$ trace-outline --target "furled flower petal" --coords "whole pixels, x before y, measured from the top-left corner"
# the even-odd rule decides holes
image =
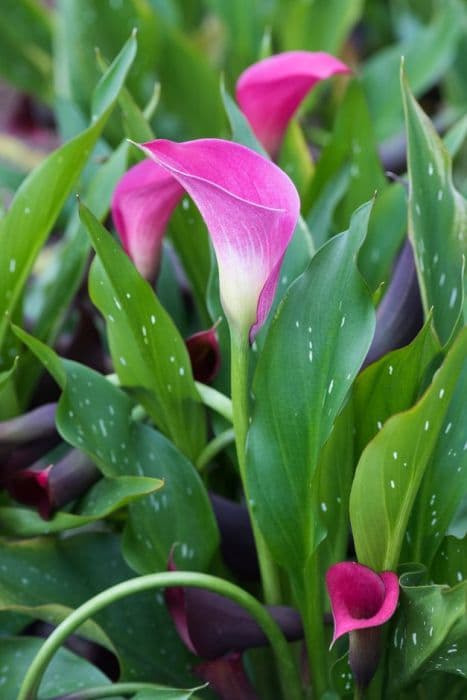
[[[387,353],[402,347],[410,342],[416,335],[423,325],[423,310],[417,276],[411,243],[407,240],[397,260],[389,287],[377,311],[375,335],[363,365],[365,367],[383,356]]]
[[[8,491],[19,502],[36,508],[41,517],[46,520],[50,519],[55,511],[82,495],[101,477],[101,473],[85,454],[76,449],[72,449],[59,461],[55,464],[44,467],[41,459],[39,463],[14,474],[7,484]]]
[[[168,608],[179,635],[189,650],[205,659],[215,659],[231,652],[240,652],[250,648],[268,645],[268,641],[261,627],[240,605],[225,597],[203,589],[174,587],[166,589],[165,596]],[[268,606],[267,610],[280,627],[288,640],[293,641],[303,638],[303,629],[300,616],[295,609],[284,606]],[[169,561],[169,570],[175,570],[174,563]]]
[[[258,700],[258,697],[249,680],[245,672],[241,655],[237,653],[232,653],[218,659],[205,662],[195,667],[194,671],[199,678],[209,683],[210,688],[216,693],[221,700]]]
[[[158,140],[140,146],[146,154],[167,171],[187,191],[198,207],[209,231],[218,260],[221,301],[229,322],[240,334],[249,331],[251,340],[264,322],[272,304],[282,260],[298,219],[300,203],[295,187],[286,174],[265,158],[242,145],[217,139],[204,139],[180,143]]]
[[[253,581],[258,581],[260,577],[257,555],[249,514],[246,505],[241,504],[214,493],[209,493],[210,499],[221,537],[220,546],[224,562],[238,578]]]
[[[334,621],[334,628],[333,643],[343,635],[354,630],[376,627],[385,623],[393,614],[397,605],[399,593],[398,576],[394,573],[389,571],[378,574],[371,569],[355,562],[341,562],[331,567],[328,571],[326,577],[326,582],[330,599]]]
[[[216,376],[220,367],[221,358],[218,338],[216,330],[217,324],[207,330],[198,332],[188,337],[185,341],[190,358],[194,378],[198,381],[204,383],[210,383]]]
[[[51,435],[55,432],[55,421],[56,403],[48,403],[40,406],[23,415],[0,422],[0,445],[16,445],[30,442],[35,439],[44,437]]]
[[[125,250],[136,266],[141,275],[148,279],[152,279],[156,276],[159,264],[162,237],[171,214],[183,194],[183,189],[173,177],[151,160],[146,160],[129,169],[120,180],[114,192],[111,207],[113,221]]]
[[[351,70],[334,56],[321,52],[291,51],[272,56],[252,65],[242,73],[237,83],[236,94],[237,100],[258,139],[272,156],[276,155],[288,124],[301,102],[316,83],[339,73],[347,73]]]

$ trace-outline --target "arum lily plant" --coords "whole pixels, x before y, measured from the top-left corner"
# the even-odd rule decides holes
[[[467,335],[464,326],[465,201],[456,153],[465,134],[465,120],[453,126],[444,143],[412,93],[402,65],[399,85],[394,46],[366,59],[383,36],[405,34],[402,24],[385,33],[363,6],[344,13],[322,3],[243,3],[199,2],[182,17],[178,3],[96,3],[70,0],[60,3],[17,2],[16,21],[38,28],[15,54],[15,80],[28,83],[36,101],[60,105],[50,129],[65,142],[27,176],[29,159],[16,176],[0,163],[0,188],[22,181],[0,223],[0,687],[2,700],[91,700],[108,697],[167,700],[407,700],[411,697],[456,700],[467,696],[465,495],[467,488],[465,415]],[[441,120],[455,119],[463,102],[458,56],[462,8],[453,0],[428,22],[429,11],[406,7],[414,43],[403,41],[416,91],[437,86],[429,110],[442,103]],[[407,174],[392,182],[378,159],[394,139],[407,144]],[[105,31],[111,63],[98,51],[99,82],[87,61]],[[113,45],[130,20],[137,28],[122,48]],[[68,101],[55,100],[53,84],[64,90]],[[258,42],[266,19],[272,34]],[[324,47],[319,53],[299,50],[303,46]],[[451,61],[446,84],[439,74]],[[0,134],[0,160],[7,150]],[[50,83],[51,66],[60,71]]]

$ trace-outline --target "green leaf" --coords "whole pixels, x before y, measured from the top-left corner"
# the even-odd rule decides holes
[[[463,497],[467,492],[467,447],[465,426],[467,425],[467,365],[461,373],[435,447],[421,484],[408,530],[410,538],[410,546],[405,547],[410,560],[421,561],[428,566],[440,545],[440,539],[435,532],[446,532]]]
[[[51,13],[37,0],[3,0],[2,5],[2,20],[0,24],[0,73],[20,90],[35,95],[40,99],[48,102],[52,100],[52,28]]]
[[[350,499],[350,515],[358,561],[376,570],[396,569],[408,522],[420,484],[436,443],[462,368],[467,348],[467,329],[459,336],[441,367],[434,376],[432,383],[419,402],[412,408],[389,419],[364,451],[357,466]],[[431,536],[437,537],[437,529]]]
[[[467,538],[465,535],[462,539],[452,536],[447,536],[442,541],[435,558],[430,568],[430,573],[434,581],[439,584],[445,584],[452,587],[456,586],[460,583],[467,580]]]
[[[192,39],[177,28],[164,25],[162,49],[158,66],[160,81],[163,86],[161,101],[162,105],[176,116],[177,133],[183,133],[185,138],[211,137],[220,135],[224,126],[224,119],[218,91],[218,73],[211,65],[206,55]]]
[[[127,137],[138,142],[152,141],[155,137],[151,126],[146,118],[145,114],[138,106],[130,92],[124,87],[119,94],[118,101],[122,116],[122,120]],[[151,106],[151,117],[154,110],[156,109],[160,94],[160,83],[155,83],[154,89],[150,104]],[[108,67],[107,61],[102,57],[100,50],[96,48],[96,58],[99,66],[104,74]]]
[[[0,529],[5,534],[25,537],[62,531],[82,526],[103,519],[134,501],[151,494],[162,488],[164,482],[159,479],[136,476],[123,476],[112,478],[104,478],[91,487],[72,512],[58,512],[49,520],[45,521],[32,509],[7,506],[0,506]]]
[[[19,586],[12,582],[11,587],[0,582],[0,611],[2,619],[6,614],[15,613],[22,616],[22,619],[39,620],[55,626],[59,625],[72,611],[71,607],[55,603],[41,604],[36,604],[28,589],[29,578],[23,577]],[[77,629],[78,635],[98,644],[115,654],[116,650],[107,636],[99,626],[93,620],[88,620]]]
[[[263,351],[259,357],[253,388],[256,397],[247,444],[247,488],[253,510],[273,556],[284,566],[294,572],[300,572],[322,536],[322,528],[312,503],[314,495],[311,486],[321,448],[330,435],[335,420],[343,405],[346,395],[370,345],[374,328],[374,313],[368,293],[355,265],[355,260],[365,235],[371,208],[369,203],[359,208],[352,218],[349,231],[334,238],[317,253],[304,273],[289,289],[271,325]]]
[[[328,567],[337,562],[345,560],[348,548],[349,530],[348,504],[352,482],[355,459],[354,452],[354,438],[355,422],[352,401],[348,402],[336,419],[332,432],[321,451],[315,477],[316,501],[321,520],[328,533],[319,550],[319,561],[323,574],[323,580]]]
[[[223,0],[208,0],[207,4],[212,10],[215,16],[221,20],[223,29],[227,35],[225,41],[228,54],[227,62],[232,74],[237,75],[245,68],[257,59],[257,54],[261,39],[261,32],[266,21],[262,3],[256,3],[252,6],[250,0],[239,0],[227,3]]]
[[[30,285],[28,296],[34,303],[36,322],[34,328],[34,335],[47,344],[53,345],[61,329],[70,305],[82,281],[89,257],[90,243],[84,225],[80,222],[78,212],[73,212],[63,240],[55,249],[55,256],[49,260],[46,270]],[[129,144],[125,141],[95,173],[86,186],[84,200],[100,220],[104,219],[108,212],[113,191],[118,181],[126,171]],[[18,391],[23,406],[27,406],[36,385],[40,370],[36,360],[30,355],[23,355],[20,361],[20,372],[17,379]]]
[[[464,538],[467,534],[467,494],[464,494],[453,518],[449,526],[447,533],[448,535],[452,535],[458,538]]]
[[[74,609],[98,593],[135,575],[122,559],[119,538],[112,534],[95,531],[91,533],[78,533],[66,538],[35,538],[31,540],[11,541],[0,540],[0,588],[4,587],[26,605],[46,605],[55,604]],[[165,605],[163,595],[150,592],[127,598],[121,602],[105,608],[95,616],[95,621],[102,629],[115,647],[121,666],[121,680],[165,683],[171,686],[191,686],[192,678],[187,670],[190,657],[175,632]]]
[[[205,487],[195,469],[179,451],[161,435],[146,426],[140,426],[138,433],[138,443],[141,454],[149,455],[144,464],[145,476],[160,476],[164,481],[164,487],[160,492],[130,505],[123,541],[123,552],[126,560],[133,569],[141,574],[166,571],[171,550],[178,569],[188,570],[206,570],[218,545],[219,536],[217,526]]]
[[[432,308],[435,329],[443,345],[449,340],[458,322],[463,306],[463,257],[467,252],[467,201],[455,190],[452,180],[452,165],[451,158],[431,123],[414,99],[402,71],[401,76],[408,142],[408,169],[410,185],[409,206],[409,233],[413,244],[422,299],[426,314]]]
[[[133,700],[188,700],[191,698],[195,699],[194,693],[198,690],[202,689],[205,686],[194,688],[190,690],[185,689],[185,690],[180,689],[168,688],[161,686],[153,686],[153,688],[140,691],[135,695]]]
[[[391,641],[388,679],[390,686],[389,692],[396,693],[403,686],[425,677],[429,673],[437,671],[455,674],[465,677],[467,673],[467,630],[466,599],[467,587],[465,583],[454,588],[435,585],[420,585],[416,574],[407,573],[400,577],[401,593],[397,621]]]
[[[241,144],[257,152],[265,157],[269,157],[264,149],[255,136],[247,119],[228,92],[225,86],[224,80],[222,79],[220,85],[221,96],[224,108],[228,119],[232,134],[233,141]]]
[[[71,692],[84,687],[96,685],[103,686],[111,684],[108,677],[102,672],[86,660],[63,648],[57,652],[46,671],[41,687],[41,698],[49,698]],[[0,656],[2,664],[0,670],[1,674],[0,678],[2,695],[3,700],[16,700],[18,695],[21,684],[28,669],[43,643],[42,639],[31,637],[7,637],[0,639]]]
[[[90,279],[90,293],[93,301],[104,316],[114,365],[122,384],[136,389],[141,402],[160,429],[169,436],[182,451],[195,460],[205,443],[205,418],[204,411],[194,384],[189,356],[184,342],[171,319],[160,304],[150,286],[139,274],[133,264],[124,252],[85,206],[81,205],[80,216],[88,231],[99,259],[93,264]]]
[[[289,176],[294,183],[298,191],[302,201],[301,209],[305,212],[308,208],[308,203],[304,201],[305,194],[309,192],[311,180],[314,172],[314,167],[311,152],[302,130],[299,124],[296,120],[292,120],[287,129],[281,146],[278,164]]]
[[[344,164],[334,174],[329,173],[327,180],[320,191],[316,196],[311,210],[306,217],[307,224],[312,234],[314,243],[317,247],[321,247],[327,240],[337,233],[337,230],[333,220],[336,209],[343,198],[349,186],[350,180],[350,165]],[[361,253],[363,255],[363,247]]]
[[[404,56],[408,75],[414,91],[418,96],[434,85],[445,72],[455,57],[456,45],[462,34],[465,17],[465,6],[456,0],[449,0],[442,3],[430,25],[421,28],[407,41],[385,48],[367,61],[363,71],[363,84],[372,120],[378,141],[391,137],[403,128],[403,116],[398,79],[400,59]]]
[[[3,341],[7,323],[6,314],[12,314],[20,299],[21,294],[35,259],[45,241],[77,178],[106,123],[123,82],[136,54],[136,39],[131,37],[113,63],[108,73],[100,80],[98,105],[104,108],[103,112],[97,114],[91,126],[75,138],[53,153],[23,181],[0,228],[0,248],[2,252],[0,259],[0,347]]]
[[[171,548],[178,542],[180,546],[175,553],[175,560],[183,564],[183,568],[202,569],[207,567],[218,544],[218,531],[206,490],[196,470],[168,440],[151,428],[131,419],[132,403],[128,396],[99,374],[77,363],[60,359],[52,350],[16,327],[15,332],[41,360],[63,389],[56,413],[57,429],[67,442],[85,452],[107,477],[134,474],[150,478],[141,480],[140,493],[143,487],[148,485],[151,495],[129,506],[128,530],[125,536],[125,554],[132,567],[139,572],[148,573],[157,569],[166,569]],[[165,482],[161,498],[153,492],[159,486],[161,477]],[[92,503],[95,499],[91,490],[89,497]],[[179,517],[180,512],[184,512],[184,518]]]
[[[19,357],[17,356],[9,369],[0,372],[0,420],[5,420],[19,414],[19,406],[16,388],[15,385],[15,376]]]
[[[359,375],[355,384],[353,396],[356,418],[355,422],[356,428],[355,443],[357,456],[361,455],[366,445],[370,442],[391,416],[409,409],[416,401],[425,385],[424,383],[431,364],[441,349],[433,334],[430,319],[414,340],[407,346],[389,353],[368,367]]]
[[[373,137],[373,125],[368,110],[367,102],[361,84],[357,78],[350,82],[336,118],[331,140],[324,148],[318,161],[308,197],[312,204],[310,216],[314,217],[314,206],[321,196],[332,178],[340,178],[343,168],[348,168],[350,176],[349,184],[335,212],[336,224],[339,230],[346,225],[353,211],[362,203],[374,195],[375,191],[379,193],[383,192],[386,182]],[[319,240],[323,240],[323,236],[318,232]]]
[[[139,103],[149,97],[149,91],[154,82],[156,61],[160,51],[160,39],[157,19],[146,0],[127,0],[121,3],[104,2],[96,6],[95,0],[60,0],[57,4],[57,20],[56,41],[58,48],[55,52],[55,69],[61,94],[68,97],[86,111],[89,109],[92,87],[99,78],[99,70],[96,63],[95,47],[98,46],[103,56],[114,56],[132,29],[137,28],[139,50],[132,69],[128,77],[128,87]]]
[[[394,261],[397,253],[403,243],[407,228],[407,197],[405,189],[400,183],[391,183],[377,196],[370,220],[368,234],[359,256],[359,268],[373,293],[382,283],[387,283],[391,275]]]
[[[184,196],[181,202],[170,217],[169,227],[170,237],[192,286],[193,293],[201,319],[207,326],[211,320],[206,304],[206,297],[211,265],[211,255],[209,238],[205,224],[197,208],[188,196]]]
[[[321,50],[336,53],[340,50],[342,44],[352,28],[360,18],[364,4],[362,0],[348,0],[344,3],[339,0],[315,0],[311,3],[300,1],[281,0],[282,14],[278,13],[278,31],[283,43],[282,50],[294,50],[301,49],[315,51]]]

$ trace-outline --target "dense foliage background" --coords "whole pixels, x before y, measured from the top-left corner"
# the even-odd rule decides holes
[[[340,57],[353,71],[316,85],[290,123],[276,161],[295,183],[301,199],[301,216],[282,269],[272,313],[256,339],[250,357],[251,424],[247,446],[249,504],[279,573],[280,603],[300,609],[312,657],[324,665],[326,700],[356,693],[343,641],[326,651],[333,634],[324,582],[328,567],[352,558],[378,571],[390,569],[399,573],[399,610],[384,631],[383,657],[368,697],[461,699],[467,696],[467,480],[466,345],[463,274],[467,232],[467,6],[462,0],[61,0],[2,0],[0,27],[0,523],[0,696],[16,700],[24,676],[49,630],[96,593],[135,576],[166,571],[171,556],[177,569],[211,573],[262,597],[232,428],[229,331],[219,298],[217,265],[205,224],[192,201],[185,196],[168,223],[154,294],[122,250],[109,215],[112,192],[127,169],[143,158],[128,140],[223,138],[263,151],[234,100],[236,81],[246,67],[272,54],[293,50],[324,51]],[[112,681],[154,684],[128,691],[140,700],[189,697],[200,681],[191,671],[199,662],[178,637],[161,590],[131,596],[102,609],[54,656],[37,697],[98,697],[67,694],[81,687],[109,686]],[[269,649],[247,650],[242,657],[260,698],[277,699],[280,690]],[[219,320],[212,347],[202,349],[210,367],[221,360],[210,390],[184,340]],[[298,641],[292,648],[298,663],[304,651]],[[216,697],[206,687],[196,697]]]

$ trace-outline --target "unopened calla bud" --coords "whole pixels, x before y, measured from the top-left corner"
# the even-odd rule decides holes
[[[217,324],[207,330],[198,332],[188,337],[185,341],[190,358],[194,378],[198,381],[206,384],[212,381],[216,376],[219,370],[221,359],[218,336],[216,330]]]

